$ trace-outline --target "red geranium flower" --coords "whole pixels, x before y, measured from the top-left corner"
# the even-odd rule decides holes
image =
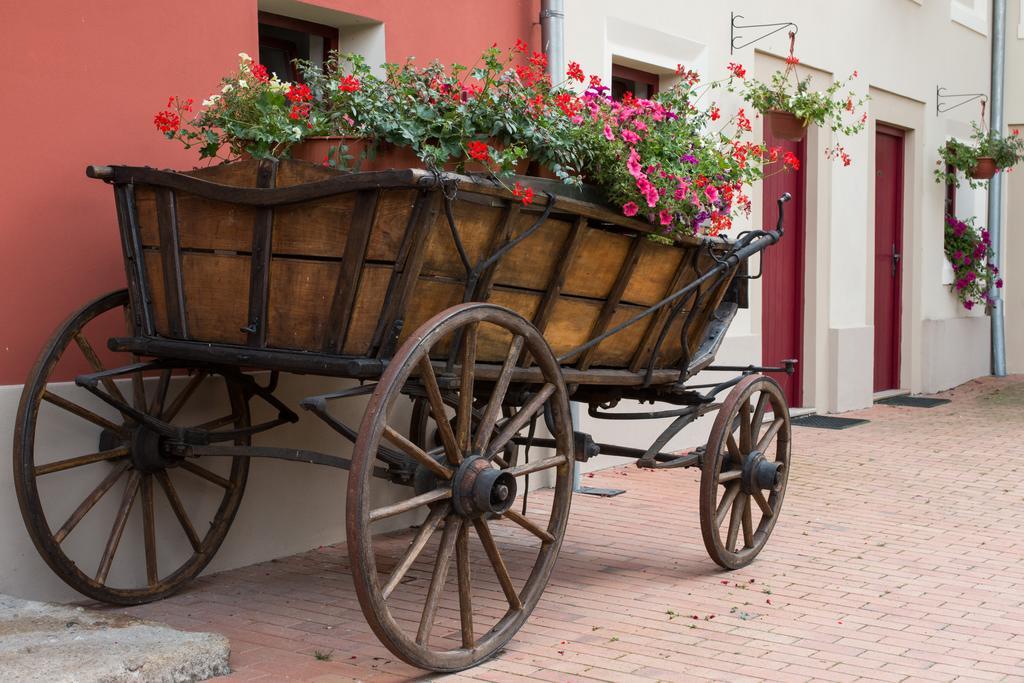
[[[783,160],[783,164],[789,167],[793,170],[799,170],[800,166],[800,162],[797,156],[791,152],[787,151],[784,155]]]
[[[360,82],[354,75],[347,75],[339,81],[339,89],[344,92],[354,92],[359,90],[361,86]]]
[[[523,53],[527,52],[528,46],[526,42],[520,39],[516,39],[514,48],[513,49],[517,52]]]
[[[746,71],[741,64],[730,62],[727,67],[727,70],[734,74],[737,77],[741,79],[745,77]]]
[[[473,159],[481,161],[485,161],[490,159],[490,155],[488,146],[486,143],[479,141],[472,141],[467,144],[468,155]]]
[[[286,94],[287,99],[294,103],[308,102],[312,100],[312,94],[309,87],[304,84],[292,84]]]
[[[261,64],[253,64],[250,68],[250,72],[256,80],[264,83],[269,82],[270,76],[266,67]]]
[[[568,67],[566,74],[568,78],[575,80],[579,82],[583,82],[585,77],[583,70],[577,62],[570,61]]]
[[[534,196],[533,188],[522,186],[521,182],[516,182],[513,192],[514,197],[519,198],[525,206],[531,203]]]

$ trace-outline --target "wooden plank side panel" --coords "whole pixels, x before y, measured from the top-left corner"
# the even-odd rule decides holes
[[[271,347],[301,350],[320,350],[327,338],[331,301],[341,265],[335,261],[324,261],[275,258],[271,262],[270,279],[271,284],[268,306],[268,328],[267,345]]]
[[[182,256],[183,282],[186,300],[190,303],[187,311],[188,325],[193,338],[202,341],[242,344],[246,343],[246,333],[241,330],[247,325],[249,289],[250,259],[246,256],[184,252]]]
[[[150,295],[155,305],[152,308],[154,326],[157,334],[166,337],[170,337],[170,329],[166,307],[163,303],[165,298],[162,258],[159,251],[152,249],[148,249],[143,252]]]
[[[342,353],[349,355],[369,355],[374,336],[384,305],[388,285],[394,269],[388,266],[367,264],[364,268],[357,292],[355,303]]]

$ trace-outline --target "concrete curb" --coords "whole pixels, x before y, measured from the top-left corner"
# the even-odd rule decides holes
[[[0,670],[5,681],[90,682],[145,682],[176,683],[198,681],[229,673],[229,641],[219,634],[178,631],[167,626],[120,615],[31,601],[0,595]]]

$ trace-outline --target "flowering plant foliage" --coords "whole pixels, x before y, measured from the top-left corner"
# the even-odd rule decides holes
[[[193,111],[193,100],[170,97],[166,108],[155,115],[153,124],[169,139],[179,140],[186,148],[198,147],[201,159],[218,157],[223,147],[227,147],[231,156],[248,154],[256,158],[280,157],[285,154],[290,146],[301,140],[318,127],[319,116],[312,104],[312,94],[306,85],[286,83],[269,74],[264,66],[256,63],[245,53],[240,53],[238,71],[222,79],[219,91],[202,102],[205,109],[198,113]]]
[[[936,182],[960,186],[959,174],[964,174],[972,188],[980,188],[985,181],[970,178],[969,175],[982,157],[992,158],[997,170],[1011,168],[1024,159],[1024,141],[1019,134],[1019,130],[1014,129],[1009,136],[1003,136],[997,131],[987,130],[972,121],[971,143],[951,139],[938,150],[940,159],[936,162],[937,166],[934,172]]]
[[[596,77],[575,105],[571,119],[577,123],[584,148],[590,152],[583,165],[589,179],[595,182],[612,204],[620,207],[626,216],[638,216],[660,227],[667,236],[701,233],[713,235],[730,228],[735,212],[750,213],[750,201],[743,188],[763,177],[765,166],[774,164],[774,171],[800,167],[797,157],[742,139],[752,128],[743,108],[730,117],[723,117],[721,109],[715,102],[703,108],[696,106],[707,88],[698,86],[699,74],[679,67],[680,82],[650,99],[640,99],[627,95],[620,103],[610,98],[608,90]]]
[[[944,249],[947,258],[952,265],[956,279],[951,288],[965,308],[971,310],[975,304],[992,304],[989,294],[991,287],[1002,288],[1003,284],[998,268],[991,260],[993,256],[988,232],[975,226],[973,216],[964,221],[947,214],[945,221]]]
[[[754,109],[762,114],[773,112],[784,112],[792,114],[805,126],[812,124],[830,128],[833,132],[848,136],[855,135],[864,129],[867,121],[867,113],[862,111],[858,117],[857,110],[868,98],[859,96],[847,86],[859,75],[856,70],[844,81],[834,81],[823,91],[812,90],[810,75],[800,79],[795,71],[800,60],[793,55],[794,33],[790,33],[791,45],[784,70],[773,73],[769,83],[746,77],[746,71],[740,64],[730,63],[729,68],[731,75],[726,86],[733,91],[738,90],[743,98]],[[826,150],[826,155],[831,159],[841,159],[844,166],[850,165],[851,158],[842,145],[838,143]]]
[[[716,102],[698,106],[705,93],[718,82],[698,87],[699,74],[679,67],[680,82],[649,99],[629,97],[617,103],[597,76],[587,78],[579,64],[570,61],[564,82],[552,84],[545,57],[518,41],[511,50],[487,49],[474,67],[433,63],[420,67],[411,59],[402,64],[384,64],[384,77],[377,77],[359,55],[332,55],[323,66],[298,61],[302,83],[282,83],[244,54],[238,72],[222,81],[221,92],[204,101],[205,111],[190,118],[192,102],[173,98],[167,110],[156,115],[155,124],[168,137],[199,148],[202,157],[214,157],[224,145],[232,155],[248,154],[257,158],[287,156],[289,147],[309,136],[348,136],[370,142],[369,153],[382,142],[412,149],[428,167],[461,166],[472,161],[497,174],[510,172],[525,157],[546,167],[567,184],[595,183],[608,201],[628,216],[637,216],[660,227],[664,235],[715,234],[730,227],[735,213],[751,211],[744,187],[761,178],[767,165],[776,171],[800,167],[796,156],[743,139],[752,126],[743,108],[727,116]],[[343,144],[324,163],[348,169],[357,161]],[[510,190],[525,203],[531,203],[535,191],[519,182]]]

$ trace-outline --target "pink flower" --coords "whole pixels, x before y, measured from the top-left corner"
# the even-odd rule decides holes
[[[628,129],[624,129],[621,133],[622,139],[626,142],[632,144],[639,142],[640,138],[636,133]]]
[[[615,138],[614,134],[609,125],[605,124],[604,129],[604,136],[607,140],[611,141]]]
[[[975,303],[971,300],[967,300],[963,302],[965,309],[970,310],[973,308],[974,304]]]
[[[995,284],[996,288],[1001,289],[1003,286],[1003,280],[1000,278],[995,281]]]
[[[672,213],[667,210],[662,210],[659,215],[660,225],[671,225],[673,218]]]
[[[627,163],[627,167],[631,175],[635,178],[639,178],[642,174],[642,173],[639,161],[639,155],[635,148],[631,148]]]
[[[659,198],[659,194],[657,188],[648,180],[646,176],[641,175],[637,180],[636,184],[641,193],[643,194],[649,207],[653,207],[657,205]]]
[[[709,184],[704,188],[705,197],[706,196],[709,202],[713,203],[717,201],[719,197],[718,189]]]
[[[638,211],[638,205],[634,202],[631,201],[624,204],[622,208],[625,216],[631,217],[636,215]]]

